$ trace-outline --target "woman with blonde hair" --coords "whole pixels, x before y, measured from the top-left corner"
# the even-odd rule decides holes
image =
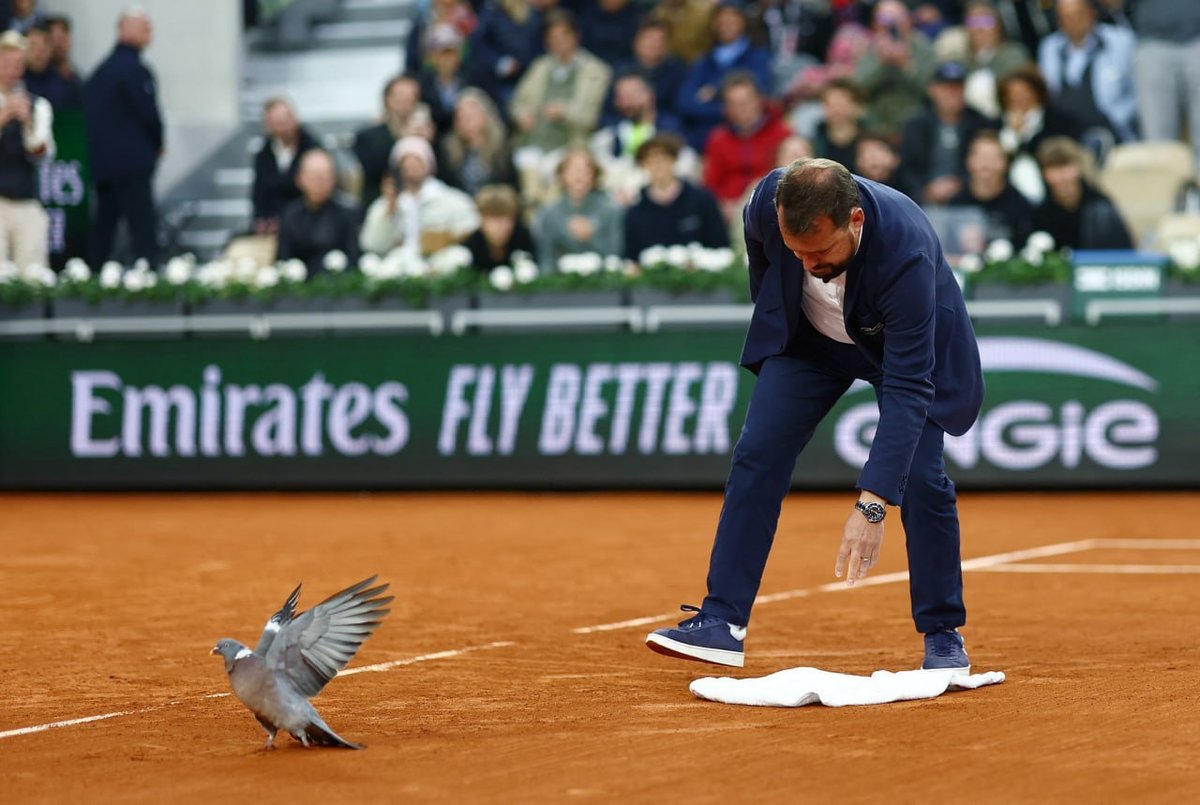
[[[441,178],[448,184],[474,196],[486,184],[515,184],[515,174],[505,128],[494,105],[485,92],[475,88],[464,88],[455,105],[453,127],[440,142],[443,161]]]
[[[621,255],[623,238],[623,213],[609,196],[599,189],[600,171],[594,157],[585,146],[571,146],[564,151],[558,167],[558,177],[562,195],[558,200],[543,206],[536,215],[534,231],[542,272],[549,273],[557,271],[560,258],[566,255],[592,252],[604,256]]]

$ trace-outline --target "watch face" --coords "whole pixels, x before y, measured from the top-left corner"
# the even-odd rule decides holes
[[[864,503],[859,502],[858,507],[870,523],[876,523],[880,522],[885,518],[886,511],[882,505],[874,502]]]

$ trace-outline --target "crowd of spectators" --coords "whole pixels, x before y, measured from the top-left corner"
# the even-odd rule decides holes
[[[1142,139],[1177,140],[1187,137],[1200,158],[1200,4],[1167,0],[766,0],[741,3],[706,0],[429,0],[403,44],[405,70],[382,81],[382,116],[355,134],[356,176],[350,181],[302,124],[302,112],[280,97],[263,108],[264,145],[255,158],[253,233],[277,240],[277,255],[303,258],[316,273],[324,252],[428,255],[449,243],[466,243],[481,269],[503,264],[516,251],[529,251],[544,272],[555,272],[563,255],[591,251],[636,262],[649,245],[736,246],[741,210],[759,176],[797,156],[831,157],[870,179],[896,187],[927,208],[964,207],[983,215],[989,238],[1020,241],[1041,228],[1066,247],[1132,246],[1132,238],[1096,182],[1096,166],[1114,146]],[[11,30],[21,33],[26,75],[18,90],[62,107],[82,102],[100,132],[92,146],[99,217],[92,259],[104,259],[116,217],[129,219],[138,255],[155,263],[156,250],[144,233],[155,219],[148,181],[163,144],[152,79],[138,55],[150,35],[147,17],[122,18],[117,49],[85,86],[70,62],[70,22],[38,15],[33,0],[13,0]],[[116,95],[139,81],[144,85],[129,111],[115,116]],[[29,140],[0,154],[0,160],[34,160],[39,155]]]
[[[1144,138],[1179,139],[1188,133],[1200,157],[1200,5],[1164,0],[915,0],[764,2],[585,0],[433,0],[405,43],[405,73],[386,81],[382,119],[356,135],[363,222],[357,240],[344,234],[342,247],[384,254],[398,248],[422,256],[450,242],[465,242],[481,271],[510,262],[515,251],[529,251],[544,272],[556,271],[562,256],[586,251],[635,261],[651,245],[737,246],[741,210],[756,181],[771,168],[802,156],[830,157],[866,177],[893,186],[930,209],[970,209],[982,216],[988,240],[1007,239],[1019,246],[1035,230],[1049,231],[1061,247],[1131,247],[1133,241],[1113,204],[1097,187],[1096,166],[1115,145]],[[282,152],[298,158],[304,147],[294,120],[276,160],[260,158],[264,184],[286,175]],[[265,128],[281,141],[268,107]]]

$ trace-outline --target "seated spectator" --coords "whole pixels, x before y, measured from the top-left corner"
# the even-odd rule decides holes
[[[477,88],[467,87],[459,94],[456,106],[453,129],[441,139],[442,163],[440,177],[444,182],[470,195],[477,194],[485,185],[498,184],[516,185],[516,176],[505,128],[489,96]]]
[[[747,186],[762,177],[773,165],[774,156],[779,144],[792,133],[782,119],[777,107],[763,96],[752,73],[738,71],[727,76],[722,91],[726,123],[712,131],[705,152],[704,184],[716,196],[727,221],[738,212],[735,208]]]
[[[1132,239],[1118,211],[1109,198],[1084,178],[1085,167],[1090,163],[1090,154],[1076,142],[1068,138],[1056,137],[1043,141],[1036,152],[1048,192],[1045,200],[1034,212],[1034,228],[1050,233],[1059,248],[1084,249],[1133,249]]]
[[[879,133],[867,131],[861,134],[857,142],[855,160],[857,173],[863,177],[903,192],[911,198],[915,195],[912,189],[904,184],[903,177],[899,170],[900,162],[898,154],[888,137]]]
[[[437,27],[445,26],[457,33],[461,42],[466,40],[476,29],[478,21],[471,3],[464,0],[430,0],[414,20],[405,48],[405,71],[412,74],[419,74],[428,69],[434,69],[431,56],[435,51],[430,46],[429,38]]]
[[[713,13],[712,28],[715,43],[711,50],[695,61],[690,67],[682,85],[675,107],[685,127],[688,144],[698,151],[704,150],[710,133],[722,122],[724,111],[722,96],[723,81],[733,72],[749,72],[762,93],[770,93],[772,88],[771,54],[768,50],[752,45],[746,34],[747,20],[742,7],[732,3],[719,3]]]
[[[382,121],[378,124],[358,131],[355,135],[353,149],[362,169],[362,187],[361,198],[363,206],[368,206],[380,195],[381,183],[388,169],[388,160],[397,140],[405,136],[422,134],[420,127],[424,116],[431,118],[431,114],[426,106],[420,102],[420,82],[412,75],[401,75],[388,80],[383,92],[384,113]]]
[[[1026,64],[1001,78],[998,94],[1002,115],[999,136],[1010,158],[1010,183],[1035,206],[1044,198],[1045,190],[1040,169],[1034,156],[1041,143],[1047,138],[1063,136],[1077,140],[1084,131],[1075,117],[1050,103],[1046,84],[1035,64]]]
[[[622,206],[628,206],[635,201],[646,179],[636,157],[642,145],[657,134],[667,133],[682,135],[678,120],[659,112],[653,90],[640,74],[630,73],[618,77],[614,84],[614,104],[618,117],[615,123],[600,130],[591,138],[590,147],[602,170],[605,190]],[[685,147],[677,166],[685,176],[695,176],[698,160],[694,151]]]
[[[1135,67],[1136,92],[1142,136],[1149,141],[1179,140],[1183,132],[1181,119],[1186,121],[1196,164],[1200,166],[1200,3],[1181,4],[1173,0],[1141,0],[1133,10],[1135,29],[1138,33]]]
[[[605,256],[622,254],[622,210],[599,188],[599,167],[586,148],[572,147],[564,152],[559,165],[558,174],[562,195],[558,200],[544,206],[539,210],[534,222],[534,233],[538,248],[538,260],[543,273],[557,272],[559,259],[564,255],[593,252]]]
[[[263,125],[267,136],[254,161],[254,181],[252,194],[254,231],[258,234],[270,234],[278,231],[280,214],[285,206],[300,197],[301,192],[295,180],[303,153],[320,146],[316,140],[299,122],[290,103],[281,97],[266,101],[263,114]]]
[[[858,64],[871,47],[873,39],[870,32],[864,27],[854,22],[845,22],[839,26],[830,40],[824,61],[816,65],[803,68],[784,86],[783,97],[790,104],[796,101],[809,101],[819,98],[825,85],[835,79],[853,79]]]
[[[1055,0],[1060,30],[1045,37],[1038,48],[1038,65],[1057,104],[1080,121],[1085,130],[1097,128],[1109,131],[1119,143],[1136,139],[1136,120],[1137,104],[1133,82],[1135,38],[1129,29],[1097,22],[1096,12],[1090,0]]]
[[[480,12],[477,26],[469,41],[471,84],[485,90],[499,109],[508,108],[518,82],[535,59],[542,54],[544,49],[543,16],[545,10],[556,4],[556,0],[489,0]]]
[[[844,165],[853,172],[855,168],[855,153],[857,140],[862,128],[862,120],[864,113],[862,92],[851,79],[837,78],[828,82],[820,92],[824,115],[815,132],[812,145],[815,156],[836,161]]]
[[[670,52],[686,64],[691,64],[710,51],[713,41],[712,22],[713,0],[660,0],[647,15],[651,19],[665,23],[669,37]]]
[[[359,218],[356,212],[338,202],[333,196],[338,182],[334,159],[323,149],[311,149],[302,156],[296,178],[302,196],[285,207],[280,218],[276,259],[280,261],[299,259],[305,263],[309,277],[324,271],[324,256],[333,250],[342,251],[348,258],[351,266],[356,265],[359,257],[358,237]]]
[[[53,55],[48,28],[43,24],[30,29],[26,37],[26,59],[25,86],[32,93],[49,101],[55,110],[82,109],[82,82],[76,77],[66,78],[51,65]]]
[[[629,0],[596,0],[583,5],[579,12],[579,22],[582,33],[582,45],[590,53],[609,65],[623,65],[630,61],[632,54],[632,45],[638,29],[639,15],[638,11]]]
[[[936,69],[934,51],[925,36],[914,30],[907,7],[899,0],[881,0],[874,8],[871,46],[858,64],[855,78],[867,98],[868,120],[873,130],[890,137],[898,136],[902,126],[920,107],[925,97],[926,88]]]
[[[676,172],[676,161],[683,146],[682,140],[670,134],[659,134],[642,143],[637,152],[638,163],[650,179],[642,191],[640,200],[626,212],[624,227],[624,254],[627,259],[637,261],[642,251],[652,245],[686,245],[695,242],[709,248],[729,246],[725,224],[715,199],[707,190],[679,178]]]
[[[420,98],[429,107],[438,139],[444,136],[452,127],[456,102],[460,93],[466,86],[466,74],[463,67],[462,50],[464,40],[455,28],[449,25],[439,24],[432,29],[424,39],[428,51],[429,65],[420,75]]]
[[[13,29],[0,36],[0,260],[12,261],[24,274],[33,266],[49,267],[48,217],[37,197],[37,163],[54,151],[52,106],[46,99],[31,94],[20,84],[25,68],[25,39]]]
[[[407,136],[398,141],[391,156],[392,174],[385,178],[381,195],[368,209],[361,233],[361,245],[364,250],[383,255],[399,248],[412,255],[426,256],[454,243],[460,242],[479,225],[478,213],[471,197],[435,178],[436,161],[432,147],[425,139],[417,136]]]
[[[531,235],[520,219],[520,203],[514,189],[506,185],[488,185],[481,189],[475,198],[480,220],[479,228],[468,237],[463,245],[471,251],[473,268],[485,274],[500,265],[512,266],[514,252],[524,252],[532,258],[535,253]]]
[[[634,72],[643,76],[653,89],[659,112],[677,117],[674,107],[687,70],[686,65],[668,49],[669,30],[666,24],[660,20],[652,18],[641,23],[633,40],[633,58],[628,67],[628,72]]]
[[[44,21],[45,15],[37,9],[37,0],[9,0],[9,6],[11,10],[11,19],[9,23],[9,30],[13,30],[23,35]]]
[[[579,29],[573,16],[568,12],[556,10],[547,14],[545,38],[547,54],[536,59],[518,85],[511,104],[511,114],[518,136],[518,146],[532,149],[541,154],[556,151],[572,141],[589,135],[597,124],[611,77],[611,68],[580,47]]]
[[[965,67],[957,63],[947,62],[939,66],[928,89],[931,105],[910,118],[903,129],[900,156],[904,184],[920,194],[915,200],[922,204],[944,205],[962,190],[965,173],[965,158],[967,146],[977,132],[994,127],[993,123],[965,105],[964,93]]]
[[[69,82],[77,84],[82,88],[82,78],[77,69],[71,60],[72,47],[73,43],[70,18],[64,15],[53,15],[45,18],[45,26],[50,38],[51,50],[51,67]]]
[[[1008,181],[1009,158],[994,131],[985,130],[976,134],[969,144],[966,162],[968,180],[961,191],[949,201],[950,205],[979,207],[987,216],[987,241],[1005,239],[1019,247],[1024,244],[1033,229],[1034,208]]]
[[[967,71],[964,93],[967,105],[987,118],[998,118],[1001,114],[997,98],[997,88],[1000,77],[1031,61],[1030,54],[1021,43],[1007,40],[1003,22],[995,6],[987,0],[973,0],[966,4],[963,25],[966,33],[967,49],[962,55]]]

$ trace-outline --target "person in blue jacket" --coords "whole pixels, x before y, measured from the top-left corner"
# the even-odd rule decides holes
[[[111,54],[98,66],[84,89],[84,111],[88,137],[90,165],[96,200],[92,237],[92,265],[99,266],[110,258],[117,224],[122,217],[126,220],[132,235],[134,258],[146,259],[152,267],[158,263],[157,222],[152,185],[153,176],[163,149],[163,123],[159,113],[155,78],[141,60],[141,52],[150,44],[152,36],[151,20],[145,12],[137,10],[123,13],[118,22],[118,42]]]
[[[912,614],[917,630],[925,635],[924,669],[970,671],[959,627],[965,623],[955,488],[944,472],[943,436],[966,433],[978,416],[984,392],[978,347],[962,296],[931,223],[915,202],[893,189],[853,175],[843,165],[826,159],[802,159],[771,172],[759,183],[743,213],[754,310],[740,363],[759,375],[734,455],[709,566],[707,598],[677,628],[659,629],[647,636],[648,647],[666,655],[742,667],[746,630],[798,454],[813,435],[816,426],[856,379],[873,385],[881,414],[868,458],[856,483],[860,496],[848,512],[834,573],[853,585],[879,562],[887,506],[898,506],[907,538]]]

